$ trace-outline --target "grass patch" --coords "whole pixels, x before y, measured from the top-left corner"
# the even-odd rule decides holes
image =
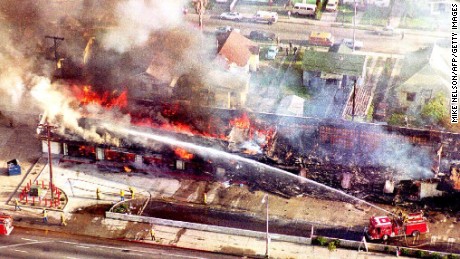
[[[426,30],[434,30],[438,28],[436,27],[439,27],[438,19],[432,18],[434,17],[424,16],[416,17],[410,18],[412,17],[405,16],[399,26],[401,28],[413,29]]]
[[[294,95],[296,95],[300,97],[305,99],[309,99],[311,96],[306,87],[296,85],[294,86],[288,85],[290,86],[285,86],[282,90],[283,96]]]
[[[296,95],[302,98],[309,99],[311,95],[307,88],[308,87],[303,86],[302,79],[303,70],[302,69],[302,58],[305,51],[301,51],[298,55],[297,61],[292,64],[290,68],[288,68],[289,64],[289,61],[287,61],[283,64],[281,66],[282,69],[286,70],[287,75],[284,82],[284,86],[281,90],[283,93],[283,95]]]
[[[399,27],[404,28],[412,29],[429,30],[433,30],[439,27],[449,26],[449,19],[446,19],[444,15],[434,16],[430,14],[430,10],[427,6],[417,2],[418,1],[406,1],[406,11],[402,19]]]
[[[341,6],[336,17],[336,22],[347,23],[353,23],[354,9],[349,6]]]
[[[377,26],[386,26],[389,18],[391,9],[388,7],[384,7],[368,6],[368,7],[364,13],[362,18],[361,23],[362,24]]]

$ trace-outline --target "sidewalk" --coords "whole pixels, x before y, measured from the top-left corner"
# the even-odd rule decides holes
[[[67,226],[63,227],[59,225],[58,215],[55,215],[50,212],[50,223],[44,224],[35,212],[25,209],[21,212],[8,212],[16,218],[15,226],[19,227],[39,229],[48,231],[65,232],[70,234],[94,236],[104,238],[141,242],[169,247],[177,247],[214,252],[225,254],[242,255],[243,254],[252,257],[264,257],[266,243],[265,239],[261,239],[229,235],[196,230],[158,225],[154,226],[155,232],[155,241],[151,240],[149,232],[151,225],[143,223],[136,223],[109,219],[105,219],[102,215],[96,216],[80,213],[73,213],[72,218],[67,221]],[[328,259],[346,259],[355,258],[359,259],[374,258],[394,258],[394,254],[384,254],[360,251],[339,249],[335,251],[330,251],[325,247],[295,244],[286,242],[270,241],[270,257],[277,258]]]

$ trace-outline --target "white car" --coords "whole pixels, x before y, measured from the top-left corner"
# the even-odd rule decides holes
[[[265,58],[269,60],[273,60],[275,59],[278,52],[278,47],[276,46],[270,46],[267,51]]]
[[[241,14],[237,12],[223,12],[219,17],[220,19],[236,21],[241,21],[243,18],[242,14]]]
[[[344,40],[343,38],[343,44],[344,44],[348,47],[352,49],[353,47],[353,39],[349,39],[345,38]],[[361,41],[355,40],[355,49],[361,49],[363,46],[363,42]]]
[[[380,35],[387,36],[396,36],[400,35],[400,31],[395,30],[394,28],[390,26],[383,27],[385,28],[375,30],[374,33],[380,36]]]

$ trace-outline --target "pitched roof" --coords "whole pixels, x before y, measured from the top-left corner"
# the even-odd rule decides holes
[[[342,74],[356,76],[361,76],[363,72],[365,61],[365,56],[363,55],[350,54],[329,52],[320,52],[312,50],[307,50],[304,55],[303,62],[302,66],[304,70],[309,71],[314,71],[335,74]]]
[[[424,88],[449,92],[450,88],[450,79],[448,71],[450,71],[449,65],[450,57],[450,45],[445,45],[445,41],[438,41],[430,47],[406,57],[405,63],[408,66],[403,66],[404,71],[402,71],[404,83],[397,87],[398,89],[409,88],[414,88],[422,89]],[[411,63],[415,69],[408,67]]]
[[[226,59],[228,64],[234,63],[239,66],[242,67],[248,64],[249,59],[252,54],[258,54],[259,49],[258,45],[254,42],[248,39],[239,33],[232,30],[228,35],[227,39],[221,44],[218,54],[222,56]]]

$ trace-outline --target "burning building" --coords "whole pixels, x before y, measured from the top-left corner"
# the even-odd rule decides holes
[[[104,100],[108,109],[114,103],[118,103],[117,108],[128,114],[129,121],[121,124],[128,129],[180,140],[185,143],[195,143],[206,148],[213,148],[217,151],[237,154],[244,158],[270,165],[298,175],[301,170],[306,178],[352,193],[359,197],[368,197],[378,201],[391,202],[398,196],[398,190],[387,191],[387,195],[381,195],[389,179],[393,181],[418,180],[434,177],[436,172],[429,170],[433,166],[439,143],[443,143],[442,159],[439,171],[443,172],[448,163],[459,158],[455,147],[460,138],[457,134],[370,124],[339,121],[330,121],[307,118],[245,112],[238,110],[217,109],[206,107],[189,106],[183,103],[165,103],[154,106],[150,104],[145,106],[140,104],[123,106],[123,102],[119,101],[121,94]],[[236,160],[228,160],[200,153],[194,148],[189,148],[155,139],[141,142],[128,133],[123,135],[105,124],[117,124],[117,120],[104,121],[96,117],[86,117],[79,120],[80,127],[100,134],[99,141],[89,141],[71,132],[56,132],[52,137],[52,152],[61,155],[66,159],[107,165],[111,164],[113,168],[124,171],[127,165],[132,170],[154,170],[151,168],[164,167],[172,171],[191,173],[214,179],[231,179],[235,181],[242,181],[258,188],[288,196],[306,193],[322,193],[305,186],[303,182],[288,180],[284,183],[276,183],[276,178],[266,178],[267,171],[259,168],[259,174],[249,176],[241,172],[252,170],[240,165]],[[422,196],[434,193],[433,184],[428,187],[424,185],[418,189]],[[80,105],[87,106],[89,98],[79,95]],[[45,141],[46,137],[43,132],[38,136]],[[397,184],[396,189],[403,185]]]
[[[458,160],[459,135],[452,133],[329,120],[323,120],[241,111],[248,94],[244,76],[241,85],[235,85],[235,76],[210,76],[209,71],[217,75],[214,42],[205,45],[195,29],[178,25],[182,20],[182,1],[123,1],[117,4],[110,1],[83,1],[81,8],[45,8],[32,1],[21,1],[21,13],[11,9],[12,1],[2,1],[2,24],[4,19],[15,26],[0,31],[5,43],[1,48],[5,58],[0,62],[0,87],[12,100],[29,98],[29,108],[46,112],[42,120],[60,126],[51,133],[51,152],[81,163],[94,163],[124,171],[149,170],[159,167],[181,172],[198,174],[218,179],[227,178],[245,182],[254,187],[288,196],[306,193],[325,193],[312,185],[279,173],[281,168],[297,175],[301,170],[306,182],[311,179],[362,197],[380,197],[386,180],[416,179],[433,177],[432,168],[439,145],[444,145],[439,171],[444,172],[451,161]],[[61,33],[66,43],[59,48],[57,60],[45,61],[42,54],[28,64],[22,64],[32,50],[39,49],[49,54],[50,47],[42,46],[44,28],[50,34]],[[61,80],[51,77],[57,61],[61,61]],[[200,149],[187,143],[199,143],[208,153],[199,153]],[[40,127],[38,137],[45,142],[48,137]],[[45,18],[48,14],[55,18],[53,27]],[[220,109],[211,106],[213,100],[223,104]],[[264,164],[273,165],[277,174],[272,173]],[[97,7],[103,17],[89,12]],[[243,164],[235,157],[235,153],[245,159]],[[76,10],[69,14],[62,14],[63,10]],[[66,74],[74,68],[78,72]],[[241,64],[246,68],[248,59]],[[19,21],[17,17],[29,17]],[[67,25],[60,27],[64,20]],[[67,1],[70,6],[75,1]],[[321,79],[329,80],[327,75]]]

